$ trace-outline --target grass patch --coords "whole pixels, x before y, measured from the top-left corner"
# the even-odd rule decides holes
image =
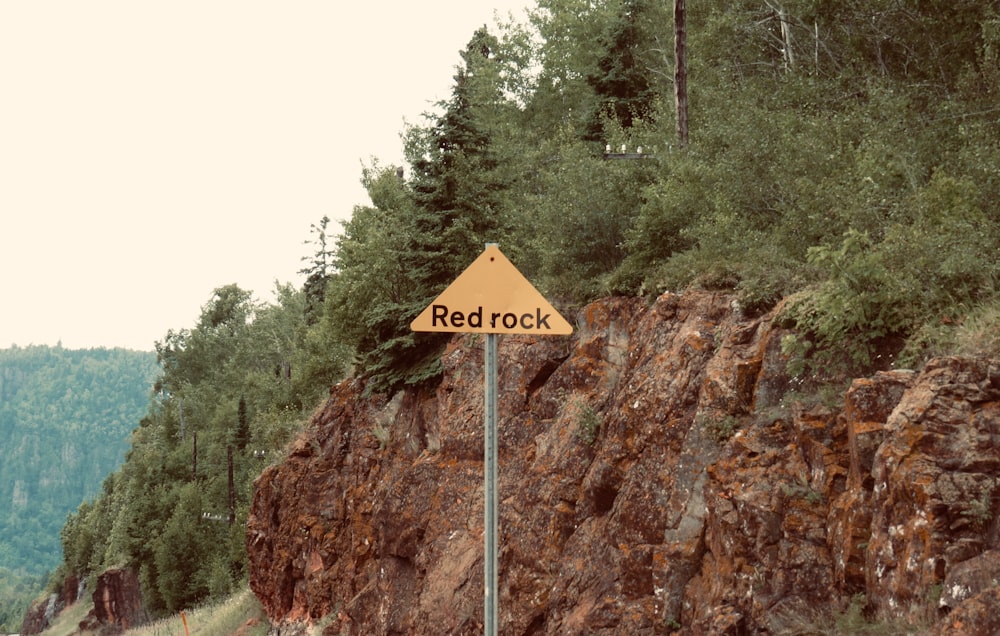
[[[46,636],[66,636],[79,633],[79,624],[88,614],[93,608],[93,604],[91,601],[82,599],[62,610],[54,619],[51,625],[42,633]],[[83,598],[89,599],[89,594]]]
[[[385,449],[391,439],[391,428],[387,425],[380,422],[372,426],[371,433],[379,443],[379,449]]]
[[[220,602],[203,606],[185,612],[189,633],[193,635],[214,636],[226,636],[234,634],[250,621],[258,621],[242,633],[246,636],[267,636],[269,624],[258,601],[249,588],[243,588],[232,596]],[[179,614],[124,632],[129,636],[185,636],[184,624]]]
[[[926,624],[908,624],[902,621],[884,621],[874,620],[867,615],[867,600],[864,594],[856,594],[846,606],[839,610],[820,608],[800,603],[779,610],[770,617],[768,626],[776,636],[850,636],[854,635],[879,636],[896,636],[904,634],[926,633]]]
[[[902,367],[917,368],[932,357],[956,354],[965,355],[975,355],[1000,356],[1000,299],[974,307],[964,315],[954,319],[934,321],[924,325],[910,338],[900,356]]]
[[[1000,300],[978,307],[967,315],[957,329],[956,342],[956,349],[958,353],[967,354],[984,353],[990,356],[1000,356]]]
[[[983,490],[979,498],[968,501],[967,506],[960,514],[972,520],[975,525],[980,529],[984,529],[993,517],[992,505],[994,488],[993,484],[989,484]]]
[[[243,636],[266,636],[269,630],[269,624],[263,609],[249,588],[245,587],[226,599],[199,607],[185,612],[189,633],[193,636],[228,636],[236,633],[250,621],[257,622],[242,632]],[[79,624],[93,608],[93,603],[81,600],[65,609],[57,616],[50,627],[43,632],[41,636],[68,636],[80,633]],[[186,636],[182,617],[178,614],[126,631],[127,636]],[[84,636],[95,632],[83,632]]]

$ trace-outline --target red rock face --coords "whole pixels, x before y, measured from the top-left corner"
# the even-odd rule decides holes
[[[98,577],[93,596],[94,607],[79,625],[80,630],[84,632],[119,633],[148,622],[148,617],[143,606],[138,577],[132,570],[123,568],[112,568],[101,573]]]
[[[793,621],[833,615],[864,595],[870,618],[932,624],[944,634],[953,624],[987,626],[997,602],[997,503],[1000,364],[984,360],[943,358],[917,374],[898,370],[855,381],[839,406],[803,406],[788,391],[799,382],[787,374],[773,315],[745,319],[722,293],[664,294],[651,305],[639,299],[610,299],[586,307],[573,337],[501,337],[499,378],[500,624],[502,634],[730,634],[778,632]],[[247,533],[251,585],[273,622],[288,627],[323,621],[325,634],[480,634],[483,609],[483,356],[480,336],[458,336],[444,353],[445,376],[436,390],[366,398],[358,382],[340,383],[282,464],[266,469],[257,483]]]
[[[996,514],[1000,497],[1000,366],[996,361],[950,358],[932,361],[887,420],[885,441],[876,452],[872,475],[874,479],[872,537],[867,550],[866,582],[879,613],[921,617],[929,611],[954,609],[1000,582],[1000,560],[996,553],[998,534]],[[996,616],[990,633],[1000,632],[1000,616]]]
[[[65,579],[58,593],[54,593],[32,602],[29,607],[22,622],[20,633],[24,635],[39,634],[48,628],[57,614],[65,608],[76,602],[81,589],[80,580],[75,576],[71,575]]]
[[[32,602],[29,607],[22,621],[20,633],[26,635],[30,635],[39,634],[48,628],[54,615],[57,613],[57,596],[52,594]]]

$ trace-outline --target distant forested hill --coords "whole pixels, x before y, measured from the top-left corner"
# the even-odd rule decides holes
[[[105,477],[123,461],[130,434],[145,413],[157,367],[155,353],[115,349],[68,350],[61,347],[33,346],[0,350],[0,568],[36,575],[55,568],[61,561],[60,531],[69,512],[75,511],[81,502],[97,494]]]

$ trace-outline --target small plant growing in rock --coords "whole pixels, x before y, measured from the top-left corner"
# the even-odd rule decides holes
[[[849,383],[841,379],[835,380],[829,379],[812,383],[807,387],[802,388],[802,381],[799,388],[790,390],[783,395],[780,402],[781,406],[790,412],[793,405],[797,405],[806,410],[819,406],[834,410],[842,408],[844,403],[844,396],[849,388]]]
[[[578,424],[578,430],[577,434],[580,440],[589,445],[593,444],[596,440],[600,428],[601,422],[600,417],[590,405],[584,404],[579,409],[577,424]]]
[[[575,420],[577,438],[589,445],[596,441],[601,424],[601,418],[593,408],[582,397],[576,396],[563,405],[562,416]]]
[[[979,498],[970,501],[967,508],[960,513],[967,517],[974,523],[981,528],[991,521],[993,517],[992,502],[992,498],[994,487],[991,485],[984,489]]]
[[[845,607],[826,607],[807,604],[795,604],[774,612],[768,619],[769,626],[774,634],[791,635],[841,636],[858,635],[887,635],[923,633],[920,624],[914,625],[899,621],[887,621],[873,620],[868,614],[868,602],[865,594],[859,593],[854,595]]]
[[[797,483],[783,483],[781,487],[783,494],[788,497],[801,497],[811,504],[819,504],[822,500],[822,495],[810,487],[808,483],[804,478],[800,477]]]
[[[385,449],[391,437],[391,431],[390,427],[381,422],[380,422],[372,426],[371,431],[372,435],[379,441],[380,449]]]
[[[766,406],[757,406],[754,412],[755,420],[767,424],[780,420],[789,420],[792,411],[789,405],[783,400],[777,404]]]
[[[711,417],[705,416],[701,418],[701,422],[709,436],[718,443],[722,444],[729,440],[741,427],[740,420],[735,416],[731,415],[727,415],[722,417]]]
[[[835,619],[835,626],[839,629],[847,633],[861,633],[872,626],[865,616],[864,612],[867,605],[867,598],[865,594],[861,593],[857,593],[852,597],[850,602],[845,610]]]
[[[944,591],[944,583],[937,583],[929,586],[927,593],[927,601],[926,606],[930,608],[938,608],[940,603],[941,598]]]

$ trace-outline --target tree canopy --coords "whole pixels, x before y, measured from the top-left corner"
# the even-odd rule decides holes
[[[788,317],[801,328],[797,352],[832,356],[863,370],[885,346],[900,363],[915,364],[941,348],[928,335],[934,322],[960,323],[955,313],[990,309],[997,295],[996,237],[997,79],[997,11],[988,4],[893,2],[854,4],[806,1],[699,2],[688,11],[686,23],[690,70],[690,143],[681,149],[674,140],[675,114],[662,97],[671,93],[673,17],[664,7],[637,0],[542,0],[530,15],[529,25],[510,23],[478,30],[461,55],[452,98],[427,125],[407,131],[410,179],[368,179],[375,208],[357,208],[336,251],[335,313],[372,320],[330,324],[335,333],[350,333],[360,372],[378,391],[435,378],[439,340],[409,333],[408,322],[488,241],[500,243],[545,292],[576,304],[608,293],[651,294],[693,285],[732,290],[746,312],[762,311],[793,295]],[[646,148],[644,161],[606,161],[604,147]],[[854,267],[867,272],[867,284],[841,278]],[[365,273],[389,269],[393,276],[350,277],[358,267]],[[395,301],[384,304],[386,281],[394,281]],[[970,243],[957,243],[948,238],[957,227]],[[944,260],[917,257],[944,250]],[[942,348],[950,334],[937,331]]]

